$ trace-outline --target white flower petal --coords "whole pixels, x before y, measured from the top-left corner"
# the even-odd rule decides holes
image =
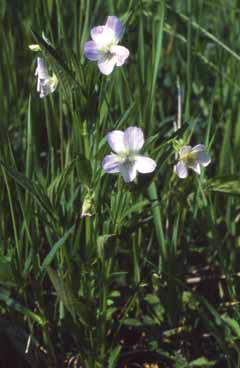
[[[188,165],[188,167],[198,174],[200,174],[201,170],[200,168],[200,164],[196,161],[196,162],[190,165]]]
[[[42,98],[53,92],[54,92],[57,87],[58,83],[58,79],[54,73],[51,77],[48,73],[48,71],[45,63],[43,59],[39,57],[37,59],[37,66],[36,70],[35,75],[37,75],[37,92],[40,92],[40,97]]]
[[[196,153],[196,161],[201,165],[205,167],[209,165],[211,161],[211,159],[209,155],[208,154],[208,153],[201,151],[200,151]]]
[[[90,33],[91,35],[92,40],[96,42],[97,43],[102,40],[102,36],[104,32],[105,28],[105,26],[97,26],[92,28]]]
[[[37,69],[36,67],[35,75],[36,75],[41,79],[45,79],[49,78],[49,76],[46,65],[43,59],[39,57],[37,57]]]
[[[139,155],[135,158],[136,167],[137,171],[143,174],[146,173],[150,173],[154,171],[156,167],[156,162],[152,159],[148,157]]]
[[[124,143],[124,132],[119,130],[115,130],[107,134],[107,141],[112,150],[116,153],[122,153],[126,151],[126,149]]]
[[[197,145],[192,148],[192,152],[196,152],[203,151],[205,150],[205,146],[203,144],[199,144]]]
[[[37,78],[37,92],[40,92],[41,88],[41,82],[40,78]]]
[[[47,85],[43,86],[41,86],[40,93],[40,98],[41,98],[45,97],[51,93],[52,93],[51,88]]]
[[[137,127],[130,127],[126,129],[124,133],[124,142],[126,149],[127,149],[132,152],[137,152],[143,147],[144,141],[144,137],[142,129]]]
[[[137,172],[136,166],[134,162],[132,163],[126,162],[120,165],[120,171],[122,175],[125,182],[127,183],[132,181],[136,178]]]
[[[42,79],[38,78],[37,89],[38,92],[40,92],[40,98],[42,98],[55,91],[58,85],[58,80],[55,74],[53,74],[53,76],[46,79]]]
[[[114,173],[119,173],[120,171],[120,165],[119,156],[114,154],[110,154],[112,155],[108,155],[103,159],[102,164],[103,170],[107,173],[113,174]]]
[[[178,177],[182,179],[186,178],[188,175],[188,170],[185,164],[181,161],[180,161],[174,166],[174,170]]]
[[[87,58],[88,59],[92,61],[95,61],[100,59],[102,55],[102,52],[99,50],[97,45],[95,41],[89,41],[84,44],[84,54]]]
[[[125,62],[129,55],[129,50],[123,46],[113,45],[110,50],[116,57],[116,66],[122,66]]]
[[[180,157],[180,158],[185,155],[189,154],[192,150],[192,147],[189,145],[187,145],[181,148],[179,153]]]
[[[105,23],[106,28],[113,30],[114,36],[115,43],[118,43],[122,36],[123,32],[123,26],[120,20],[115,16],[108,16],[106,24]]]
[[[42,83],[40,86],[40,98],[46,97],[49,94],[53,92],[50,85],[46,84],[47,83]]]
[[[116,65],[116,57],[114,56],[110,57],[107,57],[102,60],[99,60],[98,63],[98,67],[102,74],[107,75],[111,74],[113,70],[115,65]]]
[[[91,32],[91,36],[94,42],[95,41],[98,45],[99,47],[103,47],[113,43],[115,43],[115,35],[114,30],[104,25],[105,26],[99,26],[92,28]]]
[[[196,146],[191,151],[195,153],[196,160],[199,164],[205,167],[208,166],[211,161],[209,154],[205,152],[205,146],[201,144],[200,144]]]
[[[43,83],[40,88],[40,98],[46,97],[47,95],[51,93],[50,87],[47,85],[45,85],[45,87]]]

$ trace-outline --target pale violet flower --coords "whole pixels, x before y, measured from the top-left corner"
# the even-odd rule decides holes
[[[194,171],[198,174],[200,174],[200,170],[201,166],[205,167],[208,166],[211,161],[210,156],[205,152],[205,148],[204,145],[200,144],[192,148],[189,144],[181,148],[179,154],[179,162],[174,166],[174,170],[179,178],[183,179],[187,177],[188,175],[188,169],[192,169]]]
[[[84,49],[84,53],[87,58],[92,61],[96,61],[99,69],[101,73],[107,75],[111,74],[115,66],[122,66],[125,62],[129,55],[129,51],[127,48],[118,45],[123,33],[123,26],[120,20],[115,16],[108,16],[107,20],[105,25],[95,27],[91,29],[91,35],[92,41],[85,42]]]
[[[55,91],[57,87],[58,83],[58,79],[54,73],[51,77],[48,73],[48,71],[45,63],[43,59],[39,57],[37,59],[37,67],[35,73],[38,79],[37,80],[37,90],[40,94],[40,98],[42,98]]]
[[[145,156],[140,155],[139,152],[144,144],[144,137],[143,132],[140,128],[136,127],[128,127],[124,132],[120,130],[115,130],[107,134],[107,140],[113,152],[105,157],[102,163],[103,170],[107,173],[111,174],[120,173],[126,183],[133,181],[136,178],[137,172],[144,174],[153,172],[156,167],[156,162],[150,158]]]

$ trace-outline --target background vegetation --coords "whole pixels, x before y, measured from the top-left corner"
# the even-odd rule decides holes
[[[70,1],[58,0],[12,1],[0,0],[0,36],[1,52],[0,75],[0,207],[0,360],[1,366],[59,367],[76,365],[84,367],[136,367],[146,363],[158,363],[160,367],[240,367],[239,251],[240,137],[239,71],[240,51],[240,9],[238,0],[165,0],[88,0]],[[139,176],[137,183],[126,185],[121,178],[102,174],[101,161],[109,150],[105,138],[106,133],[116,128],[124,129],[131,125],[140,126],[145,132],[147,153],[158,162],[158,169],[154,175]],[[125,33],[121,43],[130,49],[131,55],[126,66],[116,69],[110,77],[101,76],[95,64],[87,61],[83,55],[83,44],[87,40],[92,26],[103,24],[108,15],[118,15],[125,25]],[[213,161],[200,177],[192,174],[185,180],[179,180],[172,170],[175,160],[173,145],[177,137],[193,144],[204,143],[208,148]],[[40,100],[36,90],[36,54],[27,49],[31,43],[41,43],[47,61],[60,80],[59,89],[52,95]],[[177,114],[177,80],[179,76],[182,95],[182,129],[175,134],[173,127]],[[41,38],[42,30],[55,48],[47,48]],[[14,352],[18,363],[10,363]],[[92,216],[81,216],[87,212]]]

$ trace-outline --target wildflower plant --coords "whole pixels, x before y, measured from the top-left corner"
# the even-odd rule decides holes
[[[239,211],[238,202],[225,194],[239,195],[238,160],[234,159],[233,152],[238,152],[240,124],[236,117],[239,110],[237,98],[238,75],[231,70],[234,58],[239,59],[236,51],[230,49],[237,31],[228,39],[227,46],[217,38],[226,33],[214,12],[207,12],[212,5],[190,1],[181,3],[160,1],[92,1],[67,2],[62,0],[33,2],[25,0],[16,13],[13,3],[6,9],[0,5],[0,25],[5,25],[1,35],[2,45],[0,83],[1,94],[0,197],[0,335],[1,341],[16,341],[14,350],[19,351],[29,366],[39,367],[78,366],[85,368],[97,368],[147,364],[150,358],[168,366],[213,366],[216,360],[219,366],[237,367],[239,358],[238,335],[240,321],[238,307],[239,237],[238,233]],[[32,51],[38,52],[36,75],[38,92],[44,103],[32,97],[31,89],[36,81],[29,71],[33,54],[19,46],[34,19]],[[172,127],[176,112],[176,69],[180,75],[185,97],[177,103],[183,108],[184,125],[179,118],[174,132]],[[187,179],[190,170],[198,174],[211,163],[212,156],[216,159],[210,173],[218,172],[219,176],[210,178],[209,170],[204,181]],[[189,146],[187,138],[193,135],[206,145]],[[104,23],[91,29],[90,25],[109,14]],[[237,12],[231,10],[228,21],[238,21]],[[218,71],[216,63],[223,53],[225,62]],[[49,38],[38,36],[43,23]],[[110,75],[116,68],[121,68],[112,78],[102,78],[101,74]],[[45,98],[59,87],[56,98]],[[217,27],[202,29],[213,20]],[[197,129],[191,125],[191,118],[198,119]],[[176,150],[174,174],[171,161]],[[89,66],[89,61],[96,62],[97,68]],[[209,87],[207,77],[210,73],[212,79]],[[176,175],[186,181],[177,180]]]

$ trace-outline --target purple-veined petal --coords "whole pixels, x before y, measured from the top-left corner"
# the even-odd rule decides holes
[[[186,178],[188,175],[188,170],[185,164],[181,161],[180,161],[174,166],[174,170],[178,177],[182,179]]]
[[[40,79],[45,79],[49,78],[49,76],[46,65],[43,59],[39,57],[37,57],[37,66],[35,74],[36,76],[37,74]]]
[[[114,154],[109,155],[105,156],[102,162],[102,167],[105,172],[111,174],[115,173],[119,173],[120,171],[120,163],[119,156]]]
[[[198,174],[202,173],[201,172],[200,164],[196,161],[196,162],[190,165],[188,165],[188,167]]]
[[[115,65],[116,65],[116,57],[114,56],[110,57],[105,57],[103,60],[99,60],[98,63],[98,67],[101,73],[103,73],[105,75],[109,75],[111,74],[113,70]]]
[[[126,151],[126,149],[124,143],[124,132],[119,130],[115,130],[107,134],[107,141],[112,150],[116,153],[122,153]]]
[[[106,28],[110,29],[113,31],[114,35],[115,43],[118,43],[122,36],[123,32],[123,26],[120,20],[115,16],[108,16],[106,24],[105,23]]]
[[[134,162],[130,163],[131,162],[126,162],[120,165],[120,169],[121,175],[122,175],[125,182],[128,183],[132,181],[136,178],[137,172],[136,166]]]
[[[84,44],[84,54],[87,58],[88,59],[92,61],[95,61],[100,59],[102,55],[102,52],[99,50],[97,45],[95,41],[89,41]]]
[[[139,155],[137,157],[136,155],[135,162],[137,171],[143,174],[146,173],[150,173],[154,171],[156,167],[156,162],[152,159],[148,157]]]
[[[129,55],[129,50],[123,46],[113,45],[110,50],[115,56],[116,58],[116,66],[122,66],[125,62]]]
[[[137,127],[130,127],[126,129],[124,133],[124,142],[126,149],[127,149],[132,152],[137,152],[143,147],[144,141],[144,137],[142,129]]]

